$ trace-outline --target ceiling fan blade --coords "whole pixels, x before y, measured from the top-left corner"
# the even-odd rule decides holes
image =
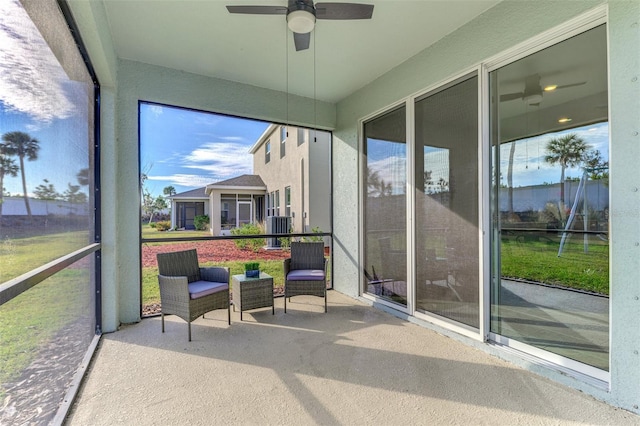
[[[517,99],[521,99],[524,97],[524,93],[520,92],[516,93],[512,93],[504,94],[500,96],[500,100],[501,102],[513,100]]]
[[[316,3],[316,19],[337,20],[371,19],[373,11],[374,5],[354,3]]]
[[[574,84],[561,85],[556,87],[555,90],[561,89],[578,86],[586,84],[586,81],[582,81],[584,82],[572,83]]]
[[[226,7],[230,13],[241,14],[248,14],[271,15],[286,15],[287,11],[287,7],[277,6],[231,6],[227,5]]]
[[[310,40],[310,33],[301,34],[299,33],[294,33],[294,42],[296,50],[297,51],[305,50],[309,48]]]

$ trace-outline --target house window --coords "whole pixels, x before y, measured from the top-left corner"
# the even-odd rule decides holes
[[[285,126],[281,126],[281,142],[284,142],[286,140],[287,136],[287,127]]]
[[[302,145],[305,141],[306,132],[304,128],[298,128],[297,131],[297,144],[298,146]]]
[[[288,186],[285,189],[285,196],[284,194],[285,200],[285,216],[291,216],[291,188],[292,187]]]
[[[270,162],[270,158],[271,146],[270,141],[267,141],[265,144],[265,164]]]
[[[286,151],[285,146],[286,148],[286,138],[284,139],[282,139],[280,147],[280,158],[283,158],[285,155]]]
[[[228,224],[229,220],[229,203],[227,202],[223,202],[221,208],[221,224]]]
[[[275,208],[274,215],[276,216],[280,216],[280,209],[279,190],[275,191]]]
[[[275,214],[275,202],[276,204],[275,198],[275,194],[276,193],[272,192],[268,194],[267,207],[267,212],[268,216],[274,216]]]

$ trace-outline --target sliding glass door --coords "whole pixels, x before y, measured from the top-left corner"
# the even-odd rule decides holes
[[[477,328],[479,327],[479,252],[478,177],[478,77],[473,75],[418,98],[415,103],[415,205],[416,291],[416,310],[428,312]]]
[[[363,261],[364,293],[372,294],[390,302],[404,306],[407,306],[407,231],[406,206],[407,200],[406,187],[407,177],[406,108],[402,106],[364,123],[364,144],[363,148],[365,171],[363,178],[364,210],[364,256]]]
[[[492,163],[493,270],[491,312],[491,330],[498,341],[515,346],[524,344],[523,349],[567,366],[566,360],[573,360],[606,371],[609,367],[609,269],[608,194],[609,158],[606,28],[602,25],[490,72]]]

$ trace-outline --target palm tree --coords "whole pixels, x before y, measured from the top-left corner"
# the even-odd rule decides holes
[[[176,189],[172,186],[168,186],[163,189],[164,196],[165,195],[169,197],[172,196],[176,194]]]
[[[14,160],[5,156],[0,151],[0,218],[2,215],[2,208],[4,193],[4,177],[9,176],[16,177],[19,169]]]
[[[78,183],[82,186],[88,186],[90,182],[89,172],[89,168],[82,168],[76,175]]]
[[[546,150],[545,161],[552,165],[559,164],[561,168],[560,189],[561,187],[560,200],[564,206],[565,197],[564,193],[565,171],[567,167],[573,167],[579,165],[583,160],[585,152],[590,148],[583,140],[575,134],[569,134],[558,138],[553,138],[547,143]]]
[[[17,156],[19,158],[24,198],[27,212],[30,219],[32,215],[28,199],[24,165],[24,160],[25,156],[30,162],[38,158],[39,145],[39,141],[26,133],[18,131],[14,131],[3,134],[2,139],[4,143],[3,150],[7,155]]]

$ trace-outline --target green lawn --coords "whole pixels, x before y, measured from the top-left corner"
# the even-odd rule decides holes
[[[186,231],[158,231],[157,229],[153,228],[147,223],[142,223],[142,239],[155,238],[165,238],[169,239],[176,238],[204,237],[208,237],[211,236],[210,232],[208,231],[184,230]]]
[[[79,269],[65,269],[8,302],[0,306],[0,401],[4,397],[3,384],[16,379],[37,355],[40,348],[51,340],[60,330],[80,317],[85,316],[87,321],[93,321],[90,314],[93,310],[90,294],[94,291],[89,286],[88,271]],[[85,348],[79,348],[84,352]]]
[[[604,294],[609,294],[609,252],[608,242],[604,242],[594,238],[589,241],[588,252],[584,253],[584,246],[582,240],[576,237],[572,239],[565,245],[562,255],[558,258],[559,240],[558,236],[524,239],[522,235],[517,238],[513,236],[503,238],[501,249],[502,277],[515,278],[579,289]]]
[[[2,267],[0,270],[0,283],[7,281],[58,258],[84,247],[89,244],[89,236],[88,231],[73,231],[34,237],[20,238],[9,238],[7,237],[0,239],[0,264]]]

